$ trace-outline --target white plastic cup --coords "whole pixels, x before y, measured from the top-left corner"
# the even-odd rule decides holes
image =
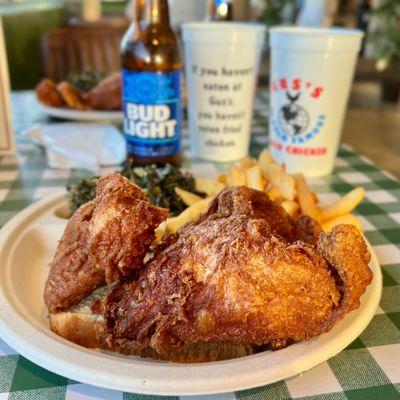
[[[270,29],[271,61],[270,90],[270,149],[273,156],[279,163],[285,163],[288,173],[300,172],[309,177],[326,175],[332,172],[339,145],[342,127],[356,62],[363,35],[361,31],[348,29],[327,29],[284,27]]]
[[[265,26],[256,24],[234,23],[189,23],[183,25],[183,35],[185,55],[185,68],[188,92],[189,125],[191,150],[193,156],[217,162],[226,162],[238,160],[247,156],[249,147],[251,125],[253,113],[253,104],[260,59],[265,35]]]

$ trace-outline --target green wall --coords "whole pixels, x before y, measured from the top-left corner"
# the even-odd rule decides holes
[[[21,89],[32,89],[38,82],[41,77],[40,44],[40,38],[44,34],[57,29],[64,23],[64,15],[61,1],[36,1],[10,6],[0,6],[0,11],[3,21],[7,54],[8,59],[11,84],[12,89],[16,90]]]
[[[126,1],[122,0],[120,1],[115,1],[111,2],[103,1],[102,4],[102,11],[103,15],[125,15],[125,13]],[[187,0],[190,1],[194,1],[192,0]]]
[[[2,16],[5,35],[6,47],[9,65],[11,85],[13,90],[27,89],[31,89],[37,84],[41,77],[40,40],[43,35],[49,32],[56,30],[67,22],[68,15],[64,10],[62,0],[30,0],[12,5],[0,5],[0,15]],[[104,15],[124,15],[125,5],[125,0],[109,2],[104,1],[102,5],[102,11]]]

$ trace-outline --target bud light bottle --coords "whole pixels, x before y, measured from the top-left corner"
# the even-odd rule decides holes
[[[124,130],[127,146],[127,156],[133,160],[133,165],[142,165],[153,163],[162,165],[169,163],[180,167],[182,161],[181,152],[182,107],[181,102],[181,76],[182,64],[177,41],[174,33],[170,25],[168,4],[168,0],[137,0],[136,17],[123,39],[122,47]]]

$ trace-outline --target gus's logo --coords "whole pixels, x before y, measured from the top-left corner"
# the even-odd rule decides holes
[[[324,125],[326,119],[325,115],[319,114],[315,115],[315,110],[317,106],[316,102],[319,101],[324,92],[324,88],[320,86],[316,86],[311,82],[304,82],[298,78],[290,80],[282,78],[272,83],[272,107],[271,114],[273,130],[276,136],[284,142],[292,144],[298,144],[308,142],[320,133],[321,129]]]

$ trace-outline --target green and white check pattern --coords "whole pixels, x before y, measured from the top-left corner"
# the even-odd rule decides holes
[[[229,394],[206,396],[201,399],[230,400],[236,399],[251,400],[278,400],[291,399],[324,400],[400,400],[400,183],[387,173],[378,169],[368,160],[355,154],[349,147],[342,146],[333,176],[312,180],[312,186],[320,195],[323,201],[330,201],[357,186],[364,186],[368,197],[357,209],[367,237],[372,244],[382,266],[384,281],[383,294],[379,309],[368,327],[356,340],[337,356],[299,376],[264,387]],[[104,399],[151,400],[178,399],[177,397],[147,396],[110,391],[75,382],[47,371],[25,359],[0,340],[0,399],[62,399],[75,400]],[[84,171],[51,170],[47,168],[43,150],[18,137],[18,157],[0,157],[0,226],[19,211],[36,200],[63,187],[68,183],[88,174]],[[28,127],[34,121],[45,121],[34,102],[31,93],[24,93],[13,96],[14,121],[16,133]],[[267,98],[260,93],[256,102],[251,153],[255,156],[267,144]],[[189,161],[196,171],[212,171],[217,168],[212,164]],[[187,400],[200,399],[196,396],[181,398]]]

